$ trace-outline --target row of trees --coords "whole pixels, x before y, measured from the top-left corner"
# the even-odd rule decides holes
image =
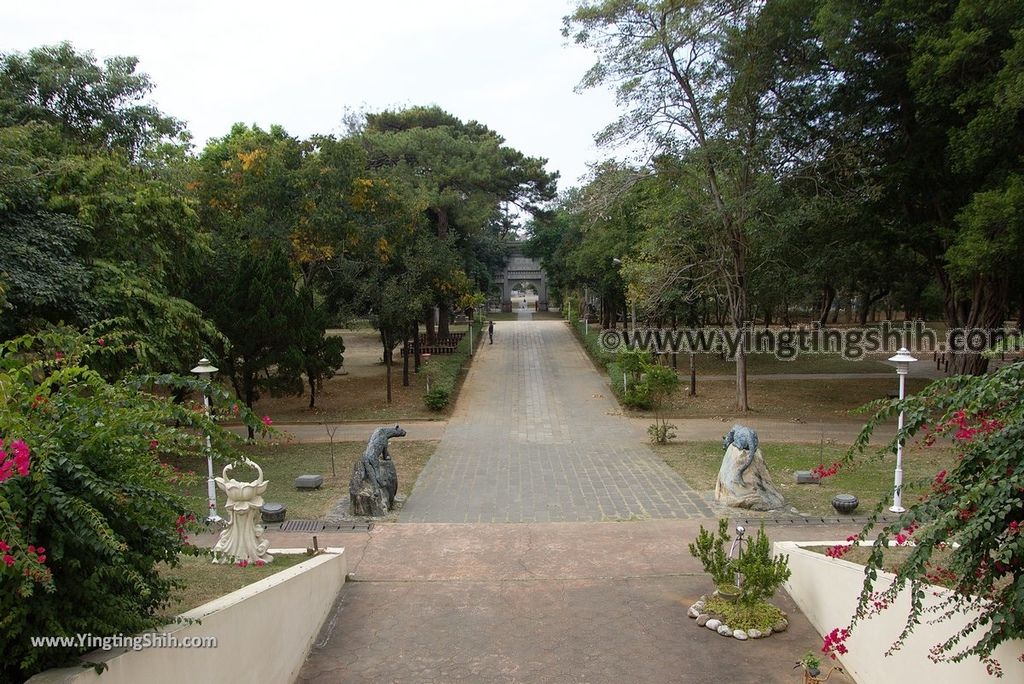
[[[606,304],[606,325],[629,299],[646,320],[719,321],[739,326],[758,317],[767,324],[799,317],[827,324],[843,299],[864,323],[878,305],[912,314],[940,314],[951,327],[999,327],[1024,307],[1018,264],[1024,256],[1024,122],[1021,83],[1024,66],[1024,3],[957,0],[908,4],[861,0],[784,0],[694,3],[677,0],[584,2],[565,21],[564,35],[595,51],[598,59],[580,87],[614,86],[624,114],[598,135],[599,143],[647,143],[652,161],[639,167],[613,163],[597,169],[587,187],[564,196],[554,216],[533,223],[534,246],[562,293],[590,287]],[[975,374],[986,369],[984,356],[963,354],[953,358],[951,370]],[[736,357],[737,409],[748,409],[743,354]]]
[[[174,372],[189,368],[201,352],[210,354],[229,378],[238,397],[250,408],[263,392],[308,393],[311,408],[322,385],[342,363],[343,341],[325,334],[330,321],[368,315],[381,334],[384,360],[425,321],[430,336],[447,334],[448,312],[489,288],[492,271],[505,259],[505,241],[511,229],[510,207],[534,213],[554,197],[556,177],[543,169],[546,160],[526,157],[481,123],[462,121],[434,106],[382,112],[351,121],[344,136],[316,135],[302,141],[275,125],[268,130],[239,124],[194,155],[185,125],[144,102],[153,85],[131,58],[97,59],[66,44],[0,56],[0,336],[7,338],[62,321],[81,327],[107,320],[133,343],[108,371]],[[432,311],[436,305],[443,314],[435,332]]]

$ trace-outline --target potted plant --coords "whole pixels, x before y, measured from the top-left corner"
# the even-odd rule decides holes
[[[807,674],[812,677],[817,677],[820,673],[821,662],[819,657],[811,652],[809,652],[799,660],[797,664],[802,667]]]

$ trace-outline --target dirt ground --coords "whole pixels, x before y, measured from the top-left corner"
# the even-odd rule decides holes
[[[253,408],[261,415],[269,415],[276,423],[293,423],[300,422],[417,419],[442,419],[447,414],[429,410],[424,404],[425,378],[410,371],[410,387],[402,387],[402,356],[396,352],[392,369],[392,404],[386,402],[385,367],[382,361],[383,350],[378,333],[374,330],[358,329],[330,329],[329,334],[342,336],[345,346],[343,367],[336,376],[324,383],[323,391],[317,396],[315,409],[309,409],[308,385],[303,396],[263,396]],[[466,326],[453,326],[453,330],[463,330]]]

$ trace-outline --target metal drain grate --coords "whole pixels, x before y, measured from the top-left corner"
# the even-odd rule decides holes
[[[776,518],[772,517],[756,518],[731,518],[733,525],[756,526],[762,523],[780,525],[823,525],[847,524],[864,525],[870,520],[866,517],[855,517],[851,516],[841,517],[780,517]],[[876,522],[883,524],[893,522],[897,518],[887,517],[880,517]]]
[[[320,520],[288,520],[281,524],[280,531],[285,532],[366,532],[373,529],[374,523],[344,522],[336,522]]]

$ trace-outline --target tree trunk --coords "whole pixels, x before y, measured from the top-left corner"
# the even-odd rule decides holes
[[[403,387],[410,387],[410,364],[411,346],[406,333],[402,343],[403,369]]]
[[[317,384],[314,372],[313,374],[307,367],[307,377],[310,390],[309,409],[315,409],[315,399],[317,392]]]
[[[447,341],[450,336],[450,307],[447,302],[442,300],[438,305],[439,312],[437,337],[442,340]]]
[[[993,276],[975,276],[973,284],[973,290],[964,327],[968,331],[978,329],[986,331],[1002,328],[1005,320],[1008,290],[1008,278],[1004,276]],[[988,358],[981,353],[970,351],[964,351],[952,355],[951,372],[955,374],[974,375],[984,374],[988,367]]]
[[[386,369],[386,399],[388,404],[392,403],[392,349],[390,336],[382,333],[382,339],[384,347],[384,361]]]
[[[697,380],[696,371],[696,364],[695,362],[696,354],[691,352],[689,355],[690,387],[689,392],[689,396],[696,396],[697,392],[696,385]]]
[[[436,335],[434,323],[434,312],[433,307],[427,307],[425,314],[426,324],[426,338],[428,346],[436,343]]]
[[[828,317],[831,311],[836,295],[836,290],[831,284],[824,284],[820,308],[819,311],[818,322],[820,327],[825,327],[828,322]]]
[[[419,374],[421,363],[421,350],[419,328],[418,321],[413,323],[412,329],[413,341],[414,365],[414,371]]]

